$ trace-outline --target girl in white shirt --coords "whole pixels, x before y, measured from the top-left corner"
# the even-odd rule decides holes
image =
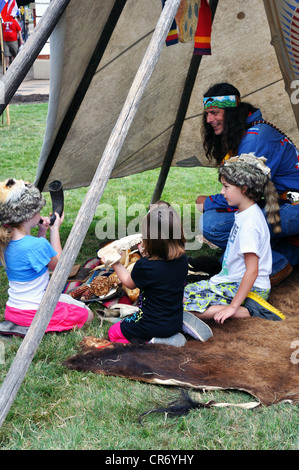
[[[268,221],[275,233],[281,232],[280,223],[278,197],[270,177],[270,170],[265,164],[266,159],[262,157],[258,158],[253,154],[243,154],[237,157],[233,157],[226,161],[219,169],[219,179],[223,186],[221,192],[230,206],[235,206],[237,210],[223,259],[221,272],[209,280],[187,285],[185,289],[184,310],[195,313],[202,319],[208,319],[212,318],[217,322],[223,323],[229,317],[242,317],[257,316],[270,319],[279,320],[283,318],[283,314],[266,302],[270,293],[270,277],[272,266],[272,258],[270,244],[270,233],[264,214],[256,202],[265,197],[265,207]]]

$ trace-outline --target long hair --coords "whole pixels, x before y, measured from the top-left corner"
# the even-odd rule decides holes
[[[209,160],[216,160],[217,166],[221,163],[226,154],[233,156],[237,155],[239,144],[242,138],[244,131],[248,128],[247,121],[248,114],[257,110],[250,104],[242,101],[237,108],[224,108],[224,131],[219,135],[215,135],[214,131],[211,125],[207,122],[205,112],[203,118],[202,129],[203,147]],[[240,93],[238,89],[227,83],[220,83],[211,87],[204,95],[204,97],[218,96],[235,95],[240,97]]]
[[[280,208],[278,200],[279,200],[274,183],[269,179],[264,188],[265,205],[265,209],[267,216],[267,220],[271,227],[272,227],[273,233],[277,234],[282,231],[281,226],[280,212]]]
[[[238,157],[234,157],[227,161],[219,169],[219,180],[223,177],[227,183],[244,189],[244,194],[256,203],[264,197],[265,203],[265,211],[267,216],[267,220],[273,231],[276,234],[281,232],[279,198],[274,184],[270,178],[270,171],[264,163],[267,160],[263,157],[255,157],[254,154],[243,154]]]
[[[5,251],[12,238],[12,226],[0,225],[0,261],[2,265],[5,269],[6,266],[5,259]]]
[[[163,202],[160,206],[159,204],[147,213],[142,222],[142,235],[145,254],[148,258],[155,259],[171,260],[181,257],[185,252],[185,238],[180,217],[176,211],[170,206]]]

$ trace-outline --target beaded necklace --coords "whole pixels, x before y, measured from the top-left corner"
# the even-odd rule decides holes
[[[281,134],[292,144],[299,154],[298,150],[296,146],[290,138],[282,131],[274,125],[271,123],[263,119],[259,119],[261,120],[257,120],[250,124],[250,125],[247,130],[259,124],[266,124],[268,125],[277,131]],[[222,165],[227,159],[231,158],[231,157],[230,153],[227,153],[225,157],[223,159],[221,163]]]
[[[285,137],[296,149],[297,150],[296,146],[295,145],[289,137],[282,131],[274,125],[271,123],[263,119],[255,121],[250,125],[250,128],[258,124],[266,124],[268,125],[277,131]]]

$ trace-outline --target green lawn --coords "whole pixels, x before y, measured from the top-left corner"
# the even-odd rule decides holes
[[[163,414],[149,414],[143,420],[143,427],[138,423],[138,415],[150,409],[165,406],[179,397],[179,390],[174,387],[152,385],[116,377],[110,377],[67,370],[62,364],[66,358],[76,353],[79,342],[86,335],[107,337],[107,324],[102,327],[96,318],[91,325],[68,333],[45,335],[40,345],[12,406],[0,430],[0,450],[93,450],[294,450],[298,448],[298,407],[285,404],[259,408],[251,411],[234,408],[218,408],[194,410],[184,417],[172,418]],[[46,120],[47,104],[10,105],[11,126],[0,126],[0,181],[10,176],[34,181]],[[180,204],[191,204],[195,219],[194,202],[198,194],[218,191],[217,172],[213,169],[184,169],[172,168],[163,195],[163,199]],[[146,173],[109,181],[100,204],[111,204],[117,215],[118,197],[126,197],[128,207],[135,203],[148,206],[160,171],[154,170]],[[65,192],[65,222],[61,230],[61,237],[64,244],[88,188],[82,188]],[[214,401],[240,403],[252,401],[252,397],[243,392],[225,391],[191,392],[193,398],[202,402]],[[96,227],[100,220],[100,207],[89,229],[77,260],[81,263],[96,254],[100,240],[96,236]],[[5,361],[0,366],[0,377],[2,382],[23,339],[1,337],[5,352]],[[0,300],[2,313],[7,299],[7,282],[5,274],[0,267]],[[200,253],[210,253],[207,248]],[[0,312],[0,322],[5,318]],[[47,207],[50,211],[49,194]],[[128,214],[127,223],[132,219]]]

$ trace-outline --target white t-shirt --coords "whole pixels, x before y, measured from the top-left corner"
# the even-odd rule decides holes
[[[9,287],[8,291],[9,297],[7,304],[8,306],[20,309],[26,310],[37,309],[41,301],[46,289],[49,282],[49,273],[47,270],[46,272],[34,280],[25,282],[9,281]]]
[[[255,253],[259,259],[259,271],[254,286],[259,288],[266,289],[270,289],[270,281],[269,277],[272,270],[272,254],[270,244],[270,234],[264,214],[258,205],[254,204],[247,209],[241,212],[236,212],[235,217],[235,221],[230,233],[226,249],[223,257],[222,268],[221,272],[210,279],[211,284],[217,284],[231,282],[241,282],[246,269],[244,255],[246,253]]]

